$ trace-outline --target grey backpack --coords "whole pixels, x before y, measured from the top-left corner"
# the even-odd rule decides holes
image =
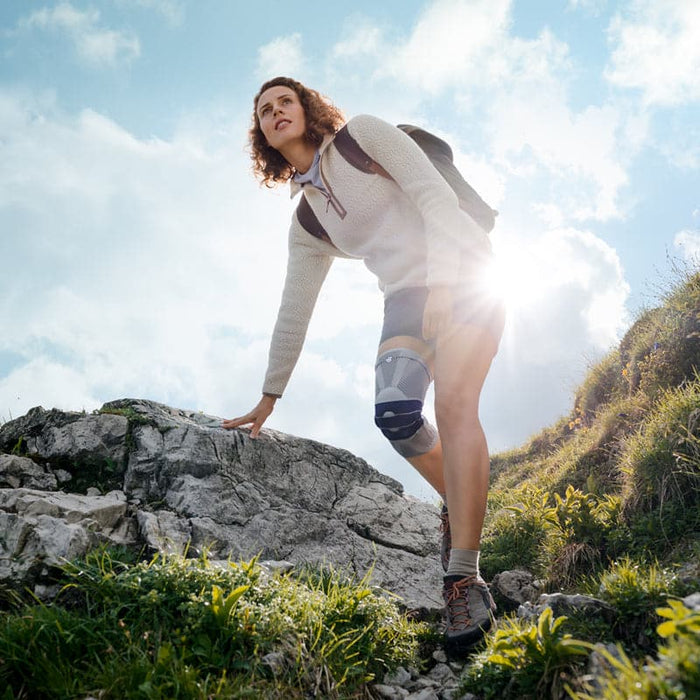
[[[488,233],[493,229],[498,212],[490,207],[464,178],[454,164],[452,150],[448,143],[431,133],[416,126],[402,124],[397,127],[409,135],[424,152],[443,177],[458,196],[460,207],[472,217],[481,228]],[[377,174],[393,181],[392,176],[378,163],[366,154],[344,126],[336,133],[333,144],[346,161],[363,172]],[[327,232],[314,213],[303,193],[295,214],[303,228],[312,235],[330,242]]]

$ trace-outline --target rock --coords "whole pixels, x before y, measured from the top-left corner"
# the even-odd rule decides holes
[[[0,488],[24,488],[46,490],[55,490],[58,486],[57,478],[55,474],[37,464],[28,458],[10,454],[0,454]]]
[[[5,455],[8,493],[0,498],[0,518],[11,534],[7,551],[0,552],[0,580],[20,578],[27,585],[38,583],[31,556],[58,562],[64,557],[79,556],[100,542],[117,542],[164,552],[206,553],[210,559],[263,559],[300,564],[327,564],[360,578],[372,571],[371,584],[396,593],[410,609],[434,613],[442,607],[438,555],[438,513],[435,506],[404,496],[401,485],[345,450],[265,429],[255,441],[246,430],[223,431],[218,418],[142,400],[125,399],[108,403],[95,415],[38,408],[0,427],[0,452],[20,451],[21,455]],[[26,563],[20,567],[4,563],[17,555]],[[58,541],[48,541],[48,518],[51,522]],[[49,498],[58,485],[72,493]]]
[[[174,554],[185,555],[191,536],[191,531],[186,522],[168,510],[159,510],[155,512],[137,511],[137,520],[140,533],[146,544],[154,550],[168,554]]]
[[[696,592],[682,599],[682,603],[689,609],[695,612],[700,612],[700,592]]]
[[[90,487],[109,487],[121,478],[127,454],[127,439],[128,421],[123,415],[100,414],[96,415],[73,412],[64,412],[54,409],[47,411],[40,407],[30,410],[25,416],[6,423],[0,426],[0,451],[9,452],[15,450],[21,454],[27,456],[51,469],[60,469],[69,473],[75,483],[74,490],[78,491]]]
[[[527,602],[519,607],[517,613],[520,618],[537,618],[545,608],[550,607],[555,617],[571,615],[573,613],[585,612],[587,614],[600,617],[611,622],[615,619],[617,614],[614,607],[598,599],[581,594],[569,595],[560,593],[542,594],[535,605]]]
[[[61,469],[57,469],[53,471],[59,484],[63,484],[68,482],[72,480],[72,475],[65,470]]]
[[[117,545],[133,545],[137,542],[132,522],[127,516],[127,503],[103,496],[86,496],[56,492],[45,492],[27,489],[0,489],[0,529],[3,533],[0,543],[0,581],[34,584],[32,577],[46,567],[60,566],[69,560],[85,555],[89,550],[102,543]]]
[[[419,691],[409,694],[406,698],[406,700],[441,700],[434,688],[426,688]]]
[[[383,684],[375,684],[371,687],[377,697],[383,700],[402,700],[409,695],[408,691],[402,688]]]
[[[271,652],[262,657],[261,663],[269,668],[274,676],[282,674],[287,666],[287,663],[284,654],[277,652]]]
[[[394,672],[385,674],[383,683],[387,685],[396,685],[404,687],[410,682],[412,677],[410,672],[403,667],[399,666]]]
[[[435,680],[439,686],[457,686],[458,680],[455,674],[449,666],[445,663],[439,663],[432,668],[428,674],[428,678]]]
[[[499,603],[505,601],[505,606],[514,609],[518,606],[526,602],[534,602],[540,594],[541,591],[532,574],[523,570],[503,571],[494,577],[491,584],[491,592],[501,599]]]

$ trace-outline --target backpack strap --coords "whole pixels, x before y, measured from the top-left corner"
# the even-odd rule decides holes
[[[362,172],[369,174],[377,174],[390,180],[395,179],[383,167],[369,156],[360,146],[348,131],[347,126],[343,126],[336,134],[332,143],[347,162],[354,167]]]
[[[369,174],[377,174],[393,181],[393,177],[378,163],[368,156],[349,132],[345,125],[336,134],[332,142],[342,157],[351,165],[362,172]],[[298,221],[305,230],[312,235],[329,243],[333,244],[325,229],[316,216],[303,192],[296,210]]]
[[[302,193],[299,203],[296,210],[296,214],[299,222],[304,229],[312,235],[327,242],[333,244],[325,229],[316,216],[307,200],[306,196]]]

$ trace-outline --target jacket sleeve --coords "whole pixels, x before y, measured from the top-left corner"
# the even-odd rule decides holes
[[[454,251],[464,248],[466,239],[476,254],[490,253],[491,245],[487,235],[459,205],[457,196],[417,144],[405,133],[391,124],[370,115],[361,115],[348,122],[348,129],[363,150],[386,170],[392,177],[397,185],[413,203],[422,216],[426,233],[427,255],[427,285],[434,286],[459,283],[459,257]]]
[[[328,245],[316,240],[302,229],[294,217],[290,228],[289,239],[289,253],[286,277],[280,306],[270,345],[267,370],[263,386],[263,392],[279,396],[283,394],[301,352],[312,313],[320,290],[330,268],[333,258],[324,248]]]

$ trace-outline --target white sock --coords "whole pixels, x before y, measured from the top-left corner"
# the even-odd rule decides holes
[[[473,576],[479,576],[479,560],[480,550],[475,550],[461,549],[451,548],[448,570],[445,575],[448,576],[458,575],[462,577]]]

